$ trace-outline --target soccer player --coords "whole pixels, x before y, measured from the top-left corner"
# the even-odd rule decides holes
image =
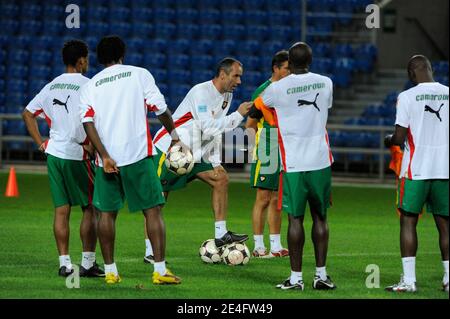
[[[252,187],[256,189],[256,198],[253,209],[253,219],[254,245],[253,256],[259,258],[284,257],[289,255],[288,249],[282,247],[280,238],[281,222],[281,210],[278,210],[277,193],[279,182],[280,165],[277,134],[270,134],[276,132],[275,119],[273,112],[262,112],[266,109],[260,110],[254,107],[250,110],[246,125],[246,128],[251,128],[257,131],[256,146],[254,154],[255,163],[252,163],[250,182]],[[284,50],[276,53],[272,60],[272,77],[257,88],[252,97],[252,101],[262,94],[269,85],[289,75],[288,58],[288,52]],[[266,210],[268,210],[268,220],[270,236],[270,252],[265,248],[264,239],[264,228],[266,217]],[[261,151],[262,156],[258,156]]]
[[[432,213],[439,233],[439,243],[444,271],[444,275],[442,283],[444,291],[449,292],[449,144],[449,88],[441,84],[434,82],[431,65],[428,59],[422,55],[415,55],[409,60],[407,68],[409,78],[416,86],[399,94],[397,104],[395,134],[386,136],[385,143],[387,147],[405,144],[404,154],[402,160],[398,185],[397,206],[400,213],[400,245],[403,269],[403,274],[398,284],[386,287],[386,291],[401,292],[417,292],[415,266],[418,243],[416,228],[422,208],[426,203],[428,212]]]
[[[69,253],[69,220],[72,206],[81,206],[83,213],[80,229],[80,233],[83,249],[80,276],[93,277],[104,276],[104,272],[99,268],[95,261],[95,252],[97,237],[96,229],[97,225],[96,213],[91,204],[93,185],[93,173],[87,153],[88,147],[80,145],[86,141],[86,135],[80,122],[78,107],[81,88],[89,79],[82,75],[88,71],[88,47],[84,42],[77,40],[72,40],[65,43],[62,52],[62,58],[67,72],[57,77],[43,88],[26,107],[23,113],[23,117],[29,133],[41,151],[46,154],[50,188],[55,209],[54,225],[53,226],[60,261],[59,275],[65,277],[73,273],[73,267]],[[44,116],[50,127],[50,139],[44,141],[39,131],[36,116]]]
[[[227,116],[232,100],[232,93],[236,87],[240,85],[243,72],[242,64],[234,58],[224,58],[218,65],[214,79],[196,85],[190,90],[173,115],[174,120],[179,132],[181,141],[192,149],[195,163],[192,172],[183,176],[178,176],[168,171],[164,163],[165,157],[171,142],[170,136],[164,128],[160,129],[155,135],[154,142],[159,154],[155,159],[158,164],[158,172],[166,198],[171,190],[172,191],[186,187],[187,183],[197,178],[212,187],[212,206],[215,218],[215,243],[218,248],[233,242],[243,242],[248,239],[248,235],[235,233],[228,230],[226,224],[228,197],[228,176],[221,164],[220,153],[220,139],[223,132],[234,129],[241,123],[251,107],[252,102],[243,102],[236,111]],[[143,261],[152,262],[147,241],[146,257]]]
[[[327,77],[309,72],[309,67],[312,61],[312,50],[306,43],[298,42],[289,49],[289,61],[290,75],[270,85],[253,103],[260,109],[273,108],[276,116],[279,135],[279,146],[282,165],[282,181],[279,192],[283,195],[278,204],[288,213],[289,218],[288,235],[288,243],[291,271],[291,276],[277,287],[283,289],[293,289],[304,290],[302,271],[302,259],[305,236],[303,225],[306,204],[309,203],[313,222],[312,229],[312,239],[314,246],[316,265],[316,270],[313,282],[313,289],[332,289],[337,288],[326,273],[326,262],[328,243],[327,209],[330,205],[331,199],[331,166],[333,159],[330,148],[326,128],[328,109],[332,107],[332,81]]]
[[[152,158],[155,151],[149,129],[147,118],[147,111],[153,111],[172,137],[171,145],[178,141],[172,118],[164,99],[158,88],[152,75],[146,69],[122,64],[125,56],[125,44],[118,36],[108,36],[101,39],[97,46],[97,59],[105,68],[83,86],[80,99],[81,115],[84,127],[89,138],[97,151],[97,177],[95,183],[93,203],[101,212],[99,223],[99,239],[105,264],[106,284],[115,284],[121,281],[114,259],[115,223],[118,212],[123,206],[126,197],[130,211],[142,211],[146,218],[149,237],[153,245],[155,262],[152,280],[154,284],[179,284],[182,280],[167,269],[165,263],[165,226],[161,214],[161,207],[165,203],[160,182],[156,173]]]

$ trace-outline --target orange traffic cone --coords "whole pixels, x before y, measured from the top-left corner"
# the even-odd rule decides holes
[[[19,197],[19,193],[16,176],[15,168],[13,167],[10,168],[9,176],[6,188],[5,196],[8,197]]]

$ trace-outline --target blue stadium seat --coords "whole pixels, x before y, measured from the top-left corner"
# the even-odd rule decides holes
[[[188,40],[197,38],[199,33],[199,26],[195,24],[189,24],[181,25],[181,24],[177,26],[177,38],[179,38],[188,39]]]
[[[19,35],[15,37],[10,38],[12,39],[8,46],[10,50],[13,49],[28,49],[32,43],[33,40],[31,36],[27,35]]]
[[[87,27],[90,33],[90,34],[101,35],[107,34],[109,31],[109,24],[108,24],[104,22],[100,22],[96,20],[89,20],[87,23]]]
[[[292,27],[288,26],[274,26],[270,28],[270,37],[269,39],[274,41],[291,42],[295,39],[293,39]]]
[[[143,64],[143,55],[140,53],[132,52],[134,53],[128,53],[125,58],[127,64],[133,65],[136,66],[142,66]]]
[[[331,46],[329,43],[317,42],[316,43],[312,43],[311,46],[313,53],[314,57],[329,57],[331,52]]]
[[[221,12],[219,10],[215,9],[207,9],[209,10],[199,11],[198,20],[196,20],[200,23],[205,24],[217,24],[220,20],[221,16]]]
[[[157,38],[167,39],[168,40],[175,36],[176,27],[174,24],[166,23],[162,24],[157,24],[155,25],[154,36]]]
[[[189,50],[190,46],[192,42],[186,39],[177,39],[171,43],[171,51],[177,54],[186,54]]]
[[[55,21],[60,19],[64,17],[66,13],[63,10],[62,11],[60,6],[50,3],[48,4],[44,4],[43,11],[44,22],[50,20]]]
[[[115,23],[110,23],[109,26],[109,33],[118,35],[126,39],[132,30],[132,26],[130,23],[126,22],[119,22]]]
[[[225,26],[227,26],[237,24],[242,24],[244,21],[245,15],[244,17],[244,12],[239,10],[224,10],[223,12],[222,10],[221,23]]]
[[[158,69],[156,68],[151,70],[151,74],[152,74],[156,82],[156,83],[165,82],[166,82],[167,78],[167,70],[165,69]]]
[[[30,55],[28,51],[29,50],[17,50],[15,51],[9,51],[8,54],[8,64],[13,65],[11,64],[16,64],[20,65],[24,64],[24,61],[28,61],[28,59]]]
[[[150,53],[148,54],[144,54],[144,60],[143,62],[146,68],[148,68],[151,73],[153,69],[162,69],[166,67],[167,58],[165,54],[159,53]]]
[[[133,37],[135,38],[128,39],[126,40],[127,52],[134,52],[149,53],[143,48],[147,48],[146,47],[144,44],[144,40],[140,37]]]
[[[157,23],[175,23],[175,11],[174,9],[166,8],[160,8],[156,7],[158,8],[154,8],[154,22]]]
[[[197,1],[195,0],[175,0],[175,5],[177,8],[184,9],[191,9],[196,7]],[[147,1],[149,0],[144,0]]]
[[[245,73],[249,70],[262,70],[267,68],[265,67],[270,67],[270,65],[266,66],[262,66],[261,59],[256,55],[245,55],[243,56],[239,56],[240,61],[243,65]]]
[[[53,53],[51,51],[41,50],[32,50],[30,56],[31,54],[31,62],[34,64],[46,65],[50,65],[53,57]]]
[[[338,71],[333,74],[332,80],[334,84],[338,87],[347,88],[350,86],[351,82],[351,73],[347,71]]]
[[[222,26],[218,24],[205,24],[200,26],[200,39],[215,40],[217,40],[221,38],[222,32]]]
[[[119,7],[115,6],[110,8],[109,17],[110,23],[113,23],[117,21],[126,21],[129,19],[131,11],[129,8],[125,7]]]
[[[187,70],[169,70],[168,75],[168,83],[175,84],[186,84],[190,83],[191,79],[191,72]]]
[[[223,38],[229,40],[227,39],[235,40],[239,40],[243,38],[245,34],[245,28],[243,25],[239,25],[238,24],[234,25],[228,25],[224,27],[223,32]]]
[[[348,58],[338,58],[336,59],[335,60],[334,67],[334,71],[335,73],[342,72],[353,72],[355,69],[355,63],[354,59]]]
[[[20,6],[16,4],[12,3],[10,4],[6,3],[2,3],[1,8],[2,15],[5,17],[9,17],[11,19],[17,17],[19,17],[18,16],[20,12]]]
[[[378,51],[376,46],[370,43],[365,43],[367,44],[362,44],[355,49],[355,55],[360,56],[370,57],[371,59],[375,59],[377,56]]]
[[[184,70],[189,69],[190,63],[190,56],[182,54],[172,54],[168,56],[168,61],[169,65],[173,66],[174,69],[179,69]]]
[[[260,8],[265,7],[265,1],[259,0],[244,0],[242,1],[243,7],[244,9],[249,10],[253,10],[256,8]]]
[[[170,93],[170,96],[173,97],[173,96],[180,97],[184,98],[191,88],[189,85],[185,84],[172,84],[174,85],[170,85],[169,89]]]
[[[349,44],[338,44],[334,47],[333,52],[333,56],[336,58],[348,58],[353,57],[353,49],[351,45]]]
[[[333,63],[331,59],[327,58],[314,58],[313,61],[311,68],[313,71],[314,72],[322,74],[327,74],[331,72],[332,70]]]
[[[212,56],[208,55],[193,55],[192,57],[191,55],[190,68],[193,73],[197,70],[202,69],[210,69],[214,67],[215,63],[215,62]]]
[[[42,26],[43,25],[42,21],[36,20],[28,20],[24,23],[21,23],[20,28],[20,33],[23,34],[31,35],[35,35],[41,32]]]
[[[3,94],[2,92],[4,92],[5,86],[6,81],[0,78],[0,93]],[[1,101],[0,104],[1,105],[2,105]]]
[[[23,105],[25,104],[25,95],[26,91],[25,90],[23,91],[11,91],[7,92],[6,96],[6,100],[5,104],[8,109],[7,110],[8,113],[19,113],[19,111],[14,110],[20,107],[23,109]]]
[[[107,20],[109,11],[107,7],[97,6],[88,6],[87,9],[87,20],[85,21],[103,21]]]
[[[261,84],[262,84],[262,75],[260,72],[250,71],[246,71],[245,73],[244,71],[242,82],[245,87],[251,87],[252,91],[253,90]]]
[[[269,27],[268,27],[264,25],[247,25],[246,29],[245,30],[246,39],[251,40],[260,41],[258,42],[263,42],[269,39],[270,33]]]
[[[46,35],[57,35],[61,34],[61,31],[65,29],[66,29],[64,22],[61,20],[44,20],[43,29],[42,28],[42,33]]]
[[[8,67],[7,79],[24,79],[28,78],[28,66],[23,65],[16,63],[12,64]]]
[[[284,49],[285,48],[285,44],[283,42],[279,41],[266,41],[261,47],[265,49],[265,51],[274,53]]]
[[[151,40],[147,40],[145,43],[145,50],[149,52],[161,53],[165,53],[169,45],[168,41],[164,39],[155,39]]]
[[[197,71],[191,72],[191,84],[194,85],[207,81],[211,80],[213,77],[214,73],[211,69],[211,71],[204,70],[201,70]]]
[[[245,12],[245,20],[247,25],[267,25],[268,18],[268,14],[266,11],[256,10],[250,10]]]
[[[398,93],[394,91],[392,92],[391,92],[385,97],[384,104],[390,106],[395,106],[397,101]]]
[[[178,24],[194,24],[198,22],[203,22],[201,18],[199,20],[199,13],[197,10],[190,8],[182,8],[178,7],[176,13],[176,20]]]
[[[23,80],[20,80],[16,78],[17,79],[9,79],[7,82],[7,86],[6,88],[8,93],[22,93],[22,94],[27,92],[27,81]],[[23,67],[21,68],[26,68],[27,70],[27,67]]]
[[[20,24],[18,20],[5,19],[4,21],[3,18],[1,22],[0,20],[0,28],[2,31],[3,32],[8,35],[12,35],[16,34],[20,26]]]
[[[213,52],[214,42],[210,40],[199,40],[201,41],[196,41],[190,42],[189,49],[191,55],[204,54],[212,54]]]
[[[136,22],[132,24],[132,32],[133,36],[137,37],[148,38],[152,37],[152,35],[154,31],[154,25],[151,23],[142,23]]]
[[[262,48],[260,42],[254,40],[250,40],[241,42],[238,48],[238,53],[240,54],[251,55],[255,54],[256,55],[260,54]]]
[[[42,8],[40,5],[32,4],[25,4],[27,5],[22,5],[21,8],[20,17],[21,17],[28,19],[32,19],[40,16],[42,12]]]
[[[36,78],[46,79],[50,79],[52,73],[52,69],[48,66],[38,65],[31,65],[30,70],[30,75],[31,75]]]
[[[219,9],[220,3],[219,1],[203,0],[199,0],[195,1],[196,4],[199,9]]]
[[[280,11],[273,11],[269,14],[268,19],[270,21],[268,21],[271,26],[275,26],[275,25],[279,26],[287,24],[285,23],[290,20],[290,15],[289,11],[282,10]]]
[[[236,41],[230,39],[230,40],[219,41],[215,41],[213,51],[215,55],[223,56],[235,54],[237,45]]]
[[[43,79],[32,78],[32,79],[28,81],[28,96],[31,98],[38,94],[47,83],[47,81]]]
[[[132,11],[131,12],[131,22],[136,23],[149,23],[153,21],[153,10],[150,8],[137,7],[133,7]]]

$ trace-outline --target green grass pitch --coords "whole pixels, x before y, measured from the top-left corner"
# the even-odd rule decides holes
[[[180,286],[156,286],[151,283],[152,266],[143,263],[144,244],[143,237],[143,218],[141,213],[130,214],[125,208],[121,211],[117,221],[116,250],[116,261],[123,282],[114,286],[108,286],[100,279],[81,279],[80,289],[67,289],[63,278],[56,276],[59,264],[52,231],[53,212],[47,176],[18,174],[20,197],[15,199],[0,196],[0,298],[178,298],[182,299],[211,298],[253,298],[257,299],[298,298],[449,298],[440,290],[443,271],[437,240],[437,232],[431,215],[422,216],[418,227],[419,247],[417,262],[418,294],[397,295],[384,292],[383,287],[398,281],[401,270],[399,251],[399,221],[394,209],[395,193],[393,189],[333,187],[333,206],[329,211],[330,243],[327,270],[338,286],[338,290],[326,292],[313,291],[311,284],[315,265],[312,244],[310,239],[311,219],[309,215],[305,220],[306,238],[303,273],[306,286],[305,291],[281,291],[273,288],[290,274],[289,259],[250,260],[248,265],[239,267],[203,264],[198,256],[198,249],[203,240],[214,237],[213,217],[210,206],[210,189],[205,185],[196,181],[183,190],[172,193],[164,211],[167,233],[167,259],[172,270],[184,280]],[[229,213],[227,225],[232,231],[245,232],[250,235],[249,248],[253,249],[251,219],[251,210],[255,195],[254,191],[246,184],[232,183],[229,189]],[[80,208],[72,211],[71,221],[70,254],[73,262],[79,264],[81,257],[79,234]],[[377,264],[380,270],[380,288],[368,289],[365,284],[368,275],[365,271],[368,264]],[[286,245],[287,218],[283,217],[282,242]],[[0,174],[0,185],[6,186],[7,174]],[[97,259],[102,266],[103,262],[98,247]],[[265,241],[268,246],[268,235],[266,230]]]

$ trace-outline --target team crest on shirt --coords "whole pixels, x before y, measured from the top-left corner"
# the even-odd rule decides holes
[[[166,179],[162,180],[161,181],[162,186],[163,185],[167,185],[168,184],[168,180],[164,180]]]
[[[226,101],[223,102],[222,109],[225,109],[228,105],[228,101],[224,100]]]
[[[265,176],[260,176],[260,181],[263,182],[267,179],[266,178]]]

